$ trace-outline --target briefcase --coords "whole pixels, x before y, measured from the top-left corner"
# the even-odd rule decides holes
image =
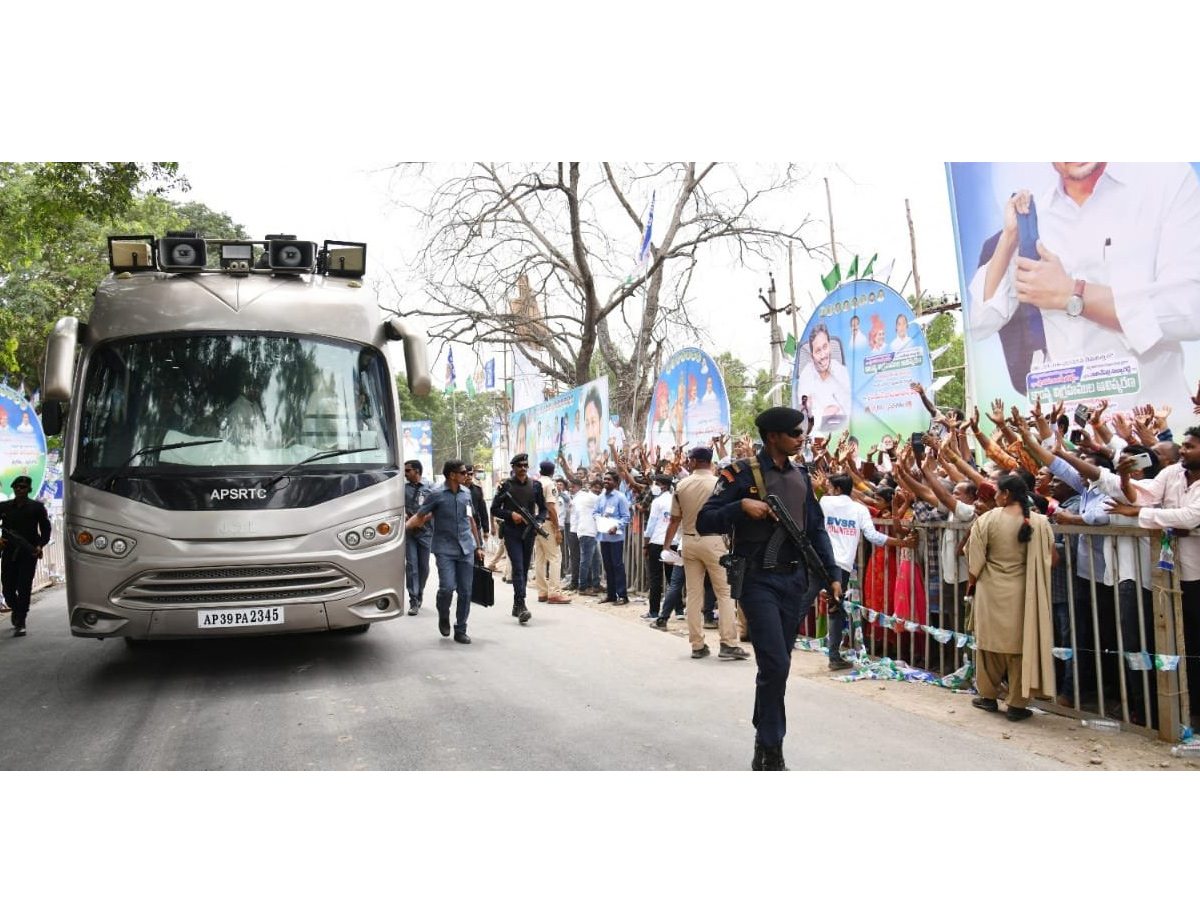
[[[473,568],[473,581],[471,602],[486,607],[493,607],[495,600],[495,592],[492,571],[477,564]]]

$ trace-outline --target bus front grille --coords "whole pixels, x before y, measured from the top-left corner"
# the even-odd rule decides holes
[[[114,602],[134,605],[201,604],[208,606],[223,604],[321,602],[341,599],[362,589],[361,583],[339,568],[328,563],[294,565],[200,568],[159,570],[143,573],[119,589],[113,597]]]

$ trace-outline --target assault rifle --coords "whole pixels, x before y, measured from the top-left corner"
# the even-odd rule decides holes
[[[40,552],[40,548],[34,545],[21,535],[11,529],[5,527],[0,529],[0,533],[6,542],[11,540],[16,546],[26,551],[36,559]]]
[[[546,539],[551,535],[538,522],[532,512],[527,509],[516,501],[504,484],[498,491],[496,496],[507,500],[509,505],[526,520],[529,526],[535,529],[538,535]]]
[[[767,495],[766,503],[777,518],[782,530],[777,530],[768,543],[764,556],[763,563],[764,568],[771,568],[776,564],[783,537],[789,539],[801,552],[810,575],[815,578],[823,590],[833,597],[832,581],[829,574],[804,531],[800,529],[777,495]]]

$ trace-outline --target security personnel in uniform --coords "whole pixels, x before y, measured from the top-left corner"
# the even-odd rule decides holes
[[[514,603],[512,614],[524,626],[532,616],[526,605],[526,588],[534,547],[535,531],[531,524],[515,509],[518,504],[533,515],[539,526],[547,519],[549,512],[540,482],[528,477],[529,461],[528,453],[521,453],[511,458],[512,474],[497,490],[491,505],[491,515],[500,522],[500,530],[512,568]]]
[[[31,601],[32,584],[36,571],[37,560],[42,557],[42,548],[50,541],[51,525],[45,506],[41,502],[29,499],[33,484],[29,476],[18,475],[11,484],[15,499],[0,502],[0,523],[3,527],[3,536],[0,540],[0,578],[5,601],[12,610],[11,622],[15,636],[24,636],[26,632],[26,620]]]
[[[701,534],[733,533],[732,555],[736,565],[744,559],[745,571],[739,601],[746,618],[758,668],[753,719],[756,736],[752,770],[786,770],[782,750],[786,728],[785,693],[791,654],[801,621],[811,606],[815,594],[809,590],[810,577],[801,552],[791,540],[783,540],[773,566],[763,565],[767,547],[778,526],[763,494],[777,496],[799,528],[804,531],[827,572],[834,578],[839,577],[823,516],[806,468],[791,459],[800,449],[808,419],[801,411],[787,407],[771,407],[754,420],[764,443],[754,465],[745,458],[722,468],[712,494],[699,513],[696,526]],[[840,601],[841,583],[832,581],[833,595]]]

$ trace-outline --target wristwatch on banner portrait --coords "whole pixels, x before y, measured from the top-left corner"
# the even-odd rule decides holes
[[[1086,284],[1085,278],[1077,277],[1074,282],[1074,286],[1065,308],[1067,315],[1073,317],[1078,317],[1082,315],[1084,302],[1084,291]]]

